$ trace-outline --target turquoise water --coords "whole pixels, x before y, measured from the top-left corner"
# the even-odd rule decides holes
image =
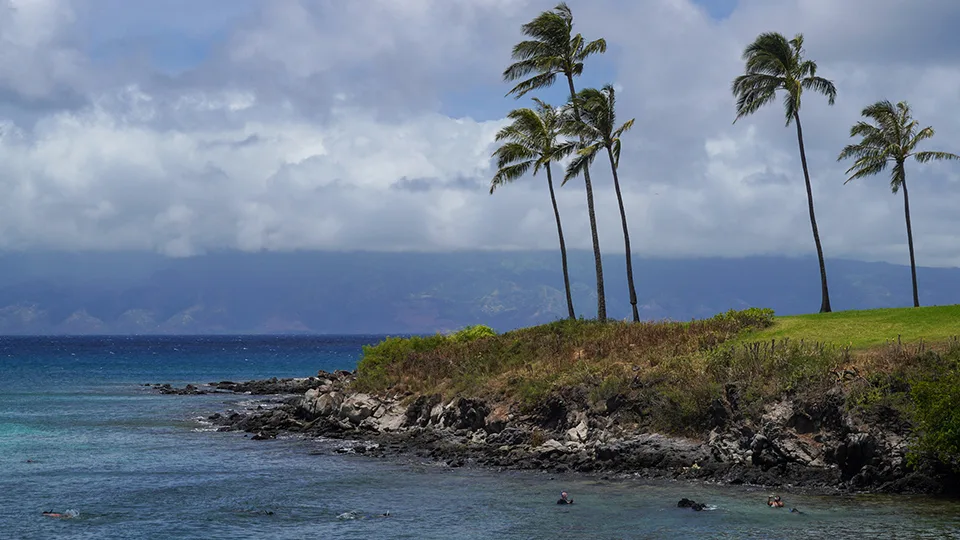
[[[800,515],[765,507],[767,490],[561,475],[447,468],[413,459],[377,459],[331,453],[337,442],[290,439],[252,441],[240,434],[209,432],[197,419],[250,398],[229,395],[161,396],[141,386],[148,381],[178,383],[310,375],[321,369],[354,368],[362,344],[377,341],[375,336],[350,337],[138,338],[0,338],[0,538],[211,538],[817,538],[960,538],[960,502],[930,498],[862,496],[821,497],[781,491],[788,505],[805,511]],[[682,496],[709,503],[714,510],[698,513],[674,507]],[[41,517],[42,510],[78,510],[79,518],[63,520]],[[569,491],[577,504],[562,507],[554,504],[561,488]],[[351,511],[358,519],[337,518]]]

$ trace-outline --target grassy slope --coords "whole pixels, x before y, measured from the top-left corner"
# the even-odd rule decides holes
[[[752,332],[742,337],[740,341],[756,341],[787,338],[821,342],[860,349],[872,347],[900,339],[905,342],[915,342],[921,339],[930,342],[947,340],[955,336],[960,336],[960,305],[902,308],[836,312],[832,313],[777,317],[773,326],[763,330]]]

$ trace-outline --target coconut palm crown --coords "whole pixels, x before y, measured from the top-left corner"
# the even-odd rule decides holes
[[[588,88],[580,91],[576,97],[580,110],[580,121],[575,120],[567,107],[567,119],[564,123],[563,134],[579,138],[584,142],[578,145],[577,153],[567,168],[564,182],[582,173],[583,169],[593,161],[601,149],[609,149],[614,160],[613,166],[618,168],[621,149],[621,135],[633,127],[635,119],[631,119],[616,127],[616,100],[615,89],[609,84],[600,89]]]
[[[559,73],[571,78],[581,76],[585,59],[591,55],[606,52],[606,42],[603,38],[587,42],[580,33],[573,35],[573,15],[566,3],[561,2],[552,11],[544,11],[534,19],[522,26],[522,33],[529,38],[516,44],[513,48],[512,57],[515,61],[503,73],[503,78],[507,81],[520,81],[507,93],[518,98],[533,90],[546,88],[553,85]]]
[[[827,96],[829,106],[834,104],[837,92],[833,82],[817,75],[817,63],[803,58],[803,34],[798,34],[789,41],[781,34],[772,32],[761,34],[744,50],[742,58],[745,62],[745,73],[735,78],[732,85],[732,91],[737,98],[736,105],[737,116],[734,122],[753,113],[774,100],[778,91],[784,91],[783,102],[786,124],[788,126],[797,119],[801,106],[801,96],[806,89]]]
[[[536,109],[522,108],[511,111],[506,117],[514,122],[498,131],[496,141],[507,141],[492,154],[497,160],[497,171],[491,182],[490,191],[491,195],[497,188],[524,176],[532,167],[534,176],[552,161],[558,161],[573,151],[571,147],[559,141],[561,126],[561,115],[557,109],[537,98],[533,98]]]

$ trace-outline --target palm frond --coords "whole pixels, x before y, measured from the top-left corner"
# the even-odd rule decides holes
[[[613,165],[615,169],[619,169],[619,165],[621,149],[621,140],[618,138],[614,139],[610,149],[613,156],[614,161]]]
[[[846,145],[837,158],[838,161],[853,158],[858,160],[866,158],[873,159],[887,159],[887,147],[881,146],[880,147],[861,143],[859,144]]]
[[[493,194],[496,189],[508,183],[511,183],[525,174],[534,163],[533,159],[500,168],[491,181],[489,193]]]
[[[850,134],[851,137],[861,136],[867,139],[867,138],[879,140],[883,140],[883,133],[881,129],[873,125],[863,121],[859,121],[851,127]]]
[[[791,70],[794,57],[790,44],[783,35],[775,32],[766,32],[761,34],[743,50],[742,57],[746,64],[747,73],[765,74],[776,76],[782,76],[788,74]]]
[[[552,157],[554,161],[559,161],[567,157],[582,148],[578,141],[572,140],[568,140],[560,143],[553,147]]]
[[[909,151],[911,151],[916,148],[917,144],[924,140],[932,138],[935,134],[934,130],[931,126],[927,126],[918,132],[910,138],[906,145]]]
[[[799,110],[799,94],[795,93],[788,88],[783,97],[783,104],[786,122],[787,127],[791,124]]]
[[[845,172],[847,174],[854,173],[843,183],[845,184],[856,179],[874,175],[879,173],[886,169],[888,162],[887,160],[877,160],[861,163],[859,162]]]
[[[783,87],[783,79],[772,75],[760,74],[749,74],[736,77],[731,85],[732,93],[737,97],[736,106],[737,115],[734,122],[755,112],[775,98],[776,91]]]
[[[565,173],[561,186],[565,185],[569,180],[582,174],[584,170],[590,166],[602,147],[600,143],[597,143],[580,148],[571,162],[567,167]]]
[[[914,158],[921,163],[926,163],[930,161],[949,160],[960,160],[960,155],[947,152],[933,151],[925,151],[914,154]]]
[[[506,95],[514,95],[515,98],[519,98],[531,91],[549,87],[554,84],[557,74],[554,72],[546,72],[522,81],[512,88]]]
[[[531,61],[550,53],[549,43],[539,40],[524,40],[514,45],[512,49],[512,57],[518,64],[525,61]],[[523,77],[524,74],[518,75]]]
[[[828,99],[828,105],[834,105],[837,92],[835,85],[830,81],[824,78],[815,76],[809,76],[801,80],[801,85],[804,90],[812,90],[826,96]],[[813,64],[813,70],[815,71],[817,65]]]
[[[515,142],[511,142],[503,145],[494,152],[491,157],[496,158],[498,170],[522,161],[530,161],[539,157],[538,153],[523,144]]]
[[[619,127],[618,129],[614,131],[612,139],[617,140],[622,134],[630,130],[634,126],[635,119],[630,119]]]
[[[575,53],[574,58],[576,61],[581,63],[590,56],[596,54],[602,54],[606,52],[607,46],[605,39],[600,38],[581,46]]]
[[[905,166],[904,161],[900,160],[895,162],[894,166],[891,171],[890,185],[892,193],[897,194],[905,179]]]

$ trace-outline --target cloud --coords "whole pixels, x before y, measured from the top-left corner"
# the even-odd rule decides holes
[[[370,249],[374,250],[555,249],[556,229],[542,173],[488,195],[493,138],[509,108],[529,103],[502,97],[508,86],[499,79],[521,24],[554,2],[538,0],[437,0],[349,2],[267,1],[191,3],[141,16],[132,4],[114,1],[0,0],[0,32],[8,45],[0,56],[0,94],[8,98],[0,111],[0,249],[153,250],[179,257],[217,250]],[[620,173],[635,252],[649,256],[808,254],[814,251],[795,134],[776,104],[736,123],[729,81],[742,70],[741,49],[761,31],[806,32],[807,53],[840,89],[835,107],[818,95],[805,95],[801,114],[825,255],[902,262],[907,259],[901,197],[892,195],[884,177],[843,185],[845,165],[834,161],[862,107],[876,99],[909,100],[919,121],[937,127],[930,149],[960,151],[960,117],[944,113],[960,106],[960,46],[947,34],[960,12],[952,0],[930,0],[921,11],[895,1],[743,0],[721,21],[690,0],[571,2],[579,30],[589,39],[605,36],[611,48],[606,56],[591,60],[579,85],[617,84],[620,121],[636,117],[636,127],[625,136]],[[960,255],[953,232],[960,226],[960,165],[911,165],[908,169],[918,260],[923,265],[959,265]],[[622,252],[621,228],[607,161],[593,165],[602,248]],[[591,247],[582,182],[575,179],[557,191],[569,247]],[[543,94],[554,101],[563,99],[563,87]],[[180,36],[188,45],[167,47]]]

